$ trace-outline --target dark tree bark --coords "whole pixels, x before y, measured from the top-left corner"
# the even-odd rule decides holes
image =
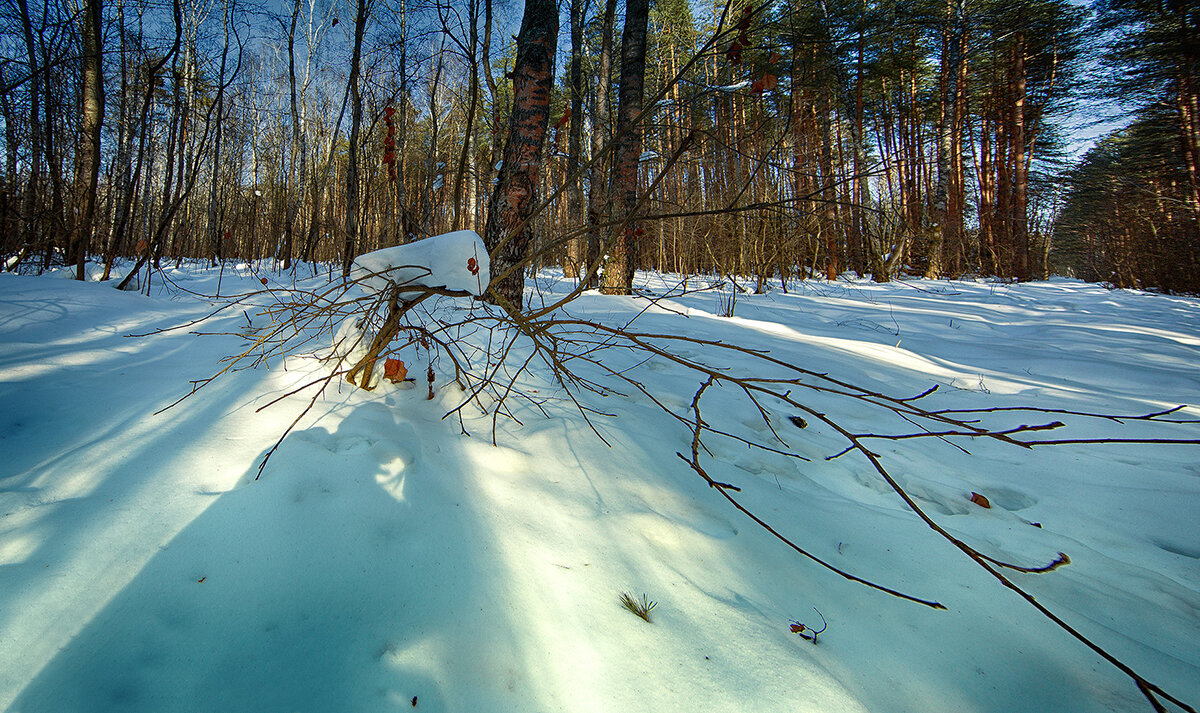
[[[558,31],[558,14],[554,0],[527,0],[521,29],[517,39],[517,51],[513,73],[513,103],[499,181],[491,196],[484,238],[490,256],[492,273],[491,298],[509,309],[521,310],[523,306],[524,271],[532,243],[532,228],[529,221],[536,203],[542,148],[549,120],[551,94],[554,78],[554,57]]]
[[[470,220],[463,216],[473,215],[474,206],[470,205],[464,211],[463,200],[463,185],[465,180],[475,180],[468,176],[468,160],[473,149],[473,137],[480,98],[478,48],[479,5],[477,0],[471,0],[468,9],[468,36],[465,43],[449,32],[447,18],[439,5],[444,30],[461,49],[468,62],[468,106],[461,149],[454,181],[452,209],[452,230],[463,229]]]
[[[29,156],[30,170],[21,210],[21,242],[23,249],[33,249],[37,240],[37,198],[40,188],[40,180],[42,149],[42,135],[39,100],[40,96],[37,78],[39,74],[38,55],[33,35],[32,22],[29,14],[26,0],[18,0],[18,4],[29,63]]]
[[[818,161],[821,178],[821,208],[818,222],[820,236],[825,252],[824,261],[827,280],[836,280],[842,270],[841,252],[837,232],[837,186],[834,168],[833,145],[833,101],[829,87],[818,89],[817,108],[818,143],[819,141]]]
[[[367,0],[357,0],[354,41],[348,85],[351,101],[351,131],[349,139],[346,181],[346,206],[343,267],[343,277],[348,278],[352,262],[356,254],[359,228],[359,176],[358,153],[363,112],[361,90],[359,83],[363,38],[369,13]]]
[[[214,266],[224,258],[224,241],[221,229],[225,210],[218,211],[221,178],[222,148],[225,121],[224,94],[222,90],[217,96],[215,108],[217,118],[214,133],[214,142],[209,199],[207,214],[208,243],[206,247]],[[224,85],[226,65],[230,43],[231,13],[227,7],[223,17],[224,33],[224,47],[219,67],[220,80]]]
[[[859,27],[856,52],[857,56],[854,77],[853,104],[848,104],[853,110],[853,120],[850,125],[853,160],[852,200],[850,205],[851,221],[847,250],[848,268],[863,275],[868,271],[875,272],[868,258],[874,252],[871,243],[868,214],[871,208],[871,196],[868,175],[866,141],[864,134],[864,107],[865,21]]]
[[[23,256],[19,242],[19,231],[13,199],[16,195],[17,175],[17,155],[19,148],[19,143],[17,131],[18,119],[13,88],[9,87],[2,67],[0,67],[0,112],[5,124],[5,157],[3,178],[0,182],[0,249],[6,252],[13,251],[17,254],[17,258],[8,264],[15,268]]]
[[[604,151],[611,137],[609,99],[611,87],[611,71],[612,37],[617,0],[607,0],[601,23],[601,44],[597,70],[598,78],[592,115],[591,153],[593,157],[588,202],[588,230],[586,260],[586,268],[581,268],[581,272],[590,276],[590,287],[595,285],[594,270],[601,257],[600,249],[604,231],[610,218],[608,180],[610,161],[607,157],[596,161],[597,156]]]
[[[571,61],[569,68],[569,82],[571,99],[567,159],[567,171],[571,178],[571,185],[568,192],[569,213],[573,220],[582,215],[584,202],[582,188],[582,177],[577,174],[580,169],[582,148],[583,108],[582,56],[583,44],[584,0],[570,0]],[[582,235],[571,237],[567,245],[567,258],[563,264],[565,277],[574,278],[587,271],[583,265],[586,254],[586,238]],[[568,226],[568,230],[575,231],[575,226]]]
[[[602,291],[608,294],[629,294],[632,290],[632,279],[635,267],[636,245],[640,232],[634,215],[638,196],[638,169],[642,148],[642,129],[638,120],[642,110],[644,86],[646,38],[649,6],[648,0],[628,0],[622,42],[622,54],[616,132],[613,153],[612,194],[614,205],[613,229],[622,231],[615,241],[610,240],[609,256],[602,279]]]
[[[396,210],[398,218],[398,238],[401,244],[408,242],[412,234],[406,178],[406,160],[404,147],[407,143],[408,125],[409,85],[407,54],[408,30],[408,12],[407,3],[403,0],[400,4],[400,32],[399,65],[400,79],[399,90],[398,133],[401,147],[400,158],[397,162],[397,173],[395,193],[397,203]],[[485,38],[483,53],[488,52],[488,43]]]
[[[1013,274],[1020,280],[1030,280],[1029,242],[1027,208],[1027,176],[1025,122],[1026,79],[1025,60],[1025,32],[1020,29],[1017,33],[1013,53],[1013,87],[1015,98],[1012,108],[1013,131],[1011,136],[1012,144],[1013,177],[1012,226],[1011,236],[1014,255]]]
[[[966,0],[956,0],[956,28],[954,42],[955,79],[954,84],[951,147],[951,164],[952,178],[948,197],[947,220],[948,231],[944,233],[944,247],[949,250],[950,268],[953,277],[958,278],[966,268],[968,260],[965,227],[965,177],[964,142],[967,118],[968,61],[967,32],[964,6]]]
[[[104,90],[102,64],[102,15],[101,0],[84,0],[80,18],[83,53],[82,61],[81,144],[79,152],[77,182],[77,204],[80,210],[72,237],[70,255],[76,264],[76,280],[85,280],[84,269],[88,250],[94,230],[97,189],[99,173],[102,125],[104,117]]]
[[[282,262],[282,268],[286,270],[291,268],[296,221],[306,184],[307,151],[306,136],[302,128],[299,114],[296,69],[295,64],[295,35],[301,7],[300,0],[295,0],[287,33],[288,69],[290,100],[290,112],[292,124],[292,157],[298,164],[298,178],[288,192],[284,237],[278,257]],[[217,154],[219,161],[219,150]]]
[[[40,71],[43,84],[42,96],[43,112],[43,138],[44,156],[50,181],[50,207],[44,218],[41,228],[45,237],[43,269],[50,269],[56,249],[63,248],[68,251],[65,255],[68,264],[71,257],[69,253],[71,237],[71,230],[66,217],[66,200],[68,191],[63,165],[67,141],[65,114],[70,103],[63,90],[64,78],[59,68],[63,58],[56,52],[55,43],[47,41],[48,20],[43,6],[43,30],[40,44],[42,56]]]
[[[483,68],[483,76],[493,103],[490,123],[490,152],[488,161],[483,173],[483,184],[493,191],[498,177],[497,165],[502,161],[502,126],[499,118],[503,113],[502,100],[499,94],[490,59],[491,51],[491,38],[493,22],[493,11],[492,0],[484,0],[484,29],[480,57]]]
[[[964,11],[961,0],[946,0],[942,38],[942,53],[939,77],[939,111],[937,157],[937,181],[934,199],[934,218],[937,224],[931,232],[926,278],[937,278],[945,275],[957,277],[962,268],[963,200],[963,181],[962,144],[965,67],[964,47],[965,29]]]

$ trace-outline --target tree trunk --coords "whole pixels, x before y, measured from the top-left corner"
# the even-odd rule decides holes
[[[1188,175],[1190,208],[1195,220],[1200,224],[1200,93],[1194,85],[1196,81],[1186,68],[1181,68],[1177,82],[1178,87],[1176,105],[1179,118],[1185,163]]]
[[[470,75],[468,79],[468,109],[464,124],[464,135],[454,183],[452,214],[452,230],[458,230],[464,227],[463,216],[473,213],[473,206],[462,206],[463,183],[467,178],[468,161],[473,145],[472,138],[476,120],[477,109],[479,102],[479,67],[477,51],[478,37],[479,8],[477,0],[471,0],[468,12],[470,26],[467,47],[463,48],[467,57]]]
[[[17,174],[17,154],[19,150],[17,109],[2,67],[0,67],[0,86],[5,87],[0,93],[0,113],[5,125],[5,146],[6,150],[2,183],[0,194],[0,249],[7,253],[12,250],[17,257],[2,269],[15,269],[25,252],[18,241],[20,236],[15,207],[12,202],[16,194]]]
[[[937,153],[938,181],[934,201],[934,211],[937,222],[936,235],[932,242],[926,276],[934,278],[946,275],[957,277],[961,273],[963,230],[963,180],[962,143],[965,67],[964,47],[965,25],[962,0],[947,0],[943,33],[942,58],[939,85],[939,116]]]
[[[84,0],[80,18],[83,51],[81,80],[82,88],[81,119],[80,131],[82,138],[79,152],[77,180],[77,204],[80,209],[73,235],[70,256],[76,262],[76,280],[85,280],[84,268],[94,229],[101,143],[101,132],[104,115],[104,93],[102,63],[102,15],[101,0]]]
[[[1030,255],[1028,229],[1027,204],[1027,173],[1025,155],[1025,120],[1024,113],[1026,84],[1024,31],[1017,31],[1013,52],[1014,98],[1012,109],[1013,130],[1012,135],[1013,185],[1012,218],[1012,242],[1014,253],[1014,276],[1021,280],[1027,280],[1031,277],[1029,259]]]
[[[523,306],[524,272],[532,243],[532,227],[529,223],[536,203],[541,153],[550,114],[550,102],[554,79],[554,57],[558,31],[558,15],[555,0],[527,0],[521,28],[517,40],[517,51],[513,73],[513,103],[499,181],[491,196],[484,238],[490,257],[492,274],[491,299],[510,310],[521,310]]]
[[[827,279],[835,281],[841,272],[839,241],[836,234],[837,208],[836,181],[833,168],[832,102],[828,88],[819,89],[817,114],[819,153],[818,159],[821,176],[821,210],[818,228],[825,252],[825,270]]]
[[[598,79],[592,116],[591,153],[593,160],[590,178],[586,267],[580,271],[590,277],[590,286],[595,286],[593,271],[599,264],[604,232],[611,217],[608,195],[608,168],[611,164],[611,155],[601,160],[595,160],[607,146],[611,138],[611,124],[610,111],[612,35],[617,0],[607,0],[601,24],[601,46],[597,67]]]
[[[484,31],[481,49],[481,58],[484,78],[492,103],[490,153],[484,173],[484,181],[489,197],[494,190],[498,176],[498,166],[502,159],[502,128],[500,118],[503,112],[502,101],[500,97],[490,61],[493,14],[492,0],[484,0]]]
[[[359,176],[358,153],[363,112],[361,90],[359,82],[363,37],[369,14],[367,0],[357,0],[355,27],[355,33],[348,84],[351,100],[351,131],[349,139],[346,181],[346,200],[343,268],[343,277],[348,278],[357,247],[359,228],[358,218],[359,208]]]
[[[995,171],[995,203],[993,209],[994,220],[992,222],[993,242],[995,246],[995,276],[1011,276],[1013,261],[1011,237],[1012,233],[1011,208],[1012,201],[1011,128],[1012,111],[1007,107],[1011,97],[1004,89],[996,88],[994,92],[995,100],[995,141],[993,159]]]
[[[407,126],[409,95],[408,82],[407,43],[408,37],[407,2],[400,0],[400,63],[399,108],[398,113],[399,117],[398,134],[400,142],[396,184],[399,242],[403,244],[408,242],[412,233],[411,219],[406,184],[406,169],[408,124]],[[488,53],[488,41],[486,33],[482,52]]]
[[[572,183],[568,191],[569,215],[573,222],[583,214],[582,178],[578,173],[581,163],[583,116],[582,54],[583,42],[584,0],[570,0],[571,59],[568,78],[571,97],[567,159],[567,172]],[[583,234],[576,235],[577,225],[567,225],[566,229],[572,233],[567,244],[567,255],[563,267],[565,277],[574,278],[587,272],[584,262],[586,255],[586,239]]]
[[[954,96],[951,144],[951,160],[952,178],[948,200],[948,223],[952,231],[946,236],[952,259],[950,267],[954,277],[959,277],[966,268],[967,254],[965,223],[965,164],[963,147],[967,118],[967,86],[968,78],[967,55],[967,31],[964,14],[964,0],[956,0],[956,25],[955,52],[956,78]]]
[[[42,127],[40,115],[40,94],[38,85],[39,67],[36,47],[33,36],[32,23],[28,10],[26,0],[18,0],[18,4],[29,63],[29,77],[27,81],[29,88],[29,178],[26,186],[21,213],[21,245],[32,250],[38,241],[37,198],[40,188],[40,181],[42,150]]]
[[[870,256],[873,252],[868,222],[871,206],[870,187],[867,174],[867,161],[864,131],[864,71],[865,29],[860,25],[857,43],[853,106],[853,121],[850,127],[853,157],[852,198],[849,206],[851,218],[847,246],[847,258],[848,268],[861,275],[871,269],[868,262]]]
[[[608,294],[629,294],[632,290],[632,278],[636,266],[637,246],[641,232],[634,215],[638,196],[638,170],[642,147],[642,129],[639,121],[643,103],[646,41],[649,5],[649,0],[628,0],[622,42],[622,54],[615,144],[613,149],[612,194],[616,211],[613,218],[613,230],[621,231],[611,245],[602,281],[602,291]]]
[[[206,248],[213,261],[214,266],[224,258],[225,241],[221,229],[225,211],[218,212],[222,142],[224,135],[224,92],[220,91],[216,100],[216,124],[214,132],[214,140],[209,201],[207,216],[208,243]],[[232,20],[231,13],[226,10],[223,21],[225,39],[223,52],[219,67],[219,81],[224,84],[229,45],[229,33]]]
[[[996,275],[997,266],[994,226],[994,208],[995,182],[992,161],[991,129],[988,121],[984,119],[979,126],[979,143],[977,177],[978,182],[979,262],[981,273],[985,275]]]
[[[288,170],[288,180],[285,188],[287,196],[284,237],[277,259],[282,260],[282,269],[287,271],[291,267],[296,220],[306,183],[305,172],[307,160],[305,133],[302,129],[299,115],[295,61],[295,34],[300,12],[301,0],[295,0],[287,37],[289,90],[290,98],[290,112],[292,123],[292,159],[295,164],[298,150],[299,176],[295,183],[291,182],[292,171]]]

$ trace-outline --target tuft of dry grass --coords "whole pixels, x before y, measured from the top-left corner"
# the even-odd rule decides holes
[[[647,596],[643,592],[640,601],[632,596],[629,592],[622,592],[620,596],[620,601],[623,607],[640,618],[647,622],[651,622],[649,612],[656,606],[656,602],[648,600]]]

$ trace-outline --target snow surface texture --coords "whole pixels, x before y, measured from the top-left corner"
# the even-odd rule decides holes
[[[546,401],[551,419],[512,403],[525,426],[501,420],[498,447],[489,445],[490,418],[468,419],[469,439],[443,414],[463,397],[439,369],[437,399],[426,401],[424,389],[330,387],[255,480],[258,461],[309,398],[302,394],[258,414],[254,408],[325,372],[326,364],[300,355],[266,369],[232,372],[173,409],[154,415],[244,345],[235,332],[263,318],[253,308],[221,316],[200,329],[232,336],[197,337],[182,329],[134,339],[124,335],[186,324],[212,307],[179,291],[147,297],[101,285],[2,274],[0,291],[0,709],[18,713],[94,711],[497,711],[1149,711],[1132,682],[1048,622],[920,523],[860,460],[825,458],[845,445],[818,424],[789,432],[784,412],[772,420],[807,463],[715,439],[706,466],[714,478],[741,486],[741,501],[814,553],[870,578],[947,604],[937,612],[857,586],[808,563],[733,510],[673,454],[688,447],[690,433],[641,394],[596,403],[620,416],[595,419],[609,450],[570,407]],[[638,322],[645,328],[722,339],[905,397],[941,385],[926,407],[962,408],[1017,404],[1129,414],[1200,402],[1200,302],[1059,280],[1037,284],[808,282],[766,295],[739,297],[734,319],[715,317],[722,299],[710,292],[667,299]],[[898,480],[951,531],[992,555],[1040,563],[1065,550],[1073,563],[1049,575],[1014,575],[1023,587],[1149,678],[1194,706],[1200,702],[1200,476],[1195,448],[1180,446],[1065,447],[1030,451],[986,441],[962,442],[972,456],[939,441],[876,443]],[[713,391],[706,421],[769,439],[767,427],[735,394]],[[636,364],[630,375],[687,405],[697,380],[669,361]],[[616,324],[647,307],[644,299],[587,295],[572,304],[573,313]],[[1146,425],[1071,420],[1070,435],[1146,435]],[[223,276],[250,292],[264,275],[275,289],[291,288],[294,277],[241,266]],[[191,291],[212,293],[217,272],[187,267],[168,276]],[[830,623],[816,647],[788,630],[791,619],[819,626],[815,605]],[[658,602],[649,625],[620,607],[621,591]],[[554,395],[549,375],[530,370],[521,386]],[[544,276],[536,284],[551,299],[571,286]],[[642,285],[664,295],[672,283],[641,275]],[[852,425],[876,415],[850,409],[838,416]],[[986,510],[968,501],[973,491],[991,498]]]
[[[359,255],[354,259],[351,277],[369,290],[383,291],[390,285],[435,287],[482,296],[490,281],[490,265],[488,253],[479,235],[471,230],[461,230]]]

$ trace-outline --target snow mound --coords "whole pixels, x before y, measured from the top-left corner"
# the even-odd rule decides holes
[[[442,288],[482,296],[490,281],[490,263],[487,251],[480,236],[474,230],[460,230],[360,255],[354,261],[350,277],[370,291],[383,291],[393,284],[404,286]]]

